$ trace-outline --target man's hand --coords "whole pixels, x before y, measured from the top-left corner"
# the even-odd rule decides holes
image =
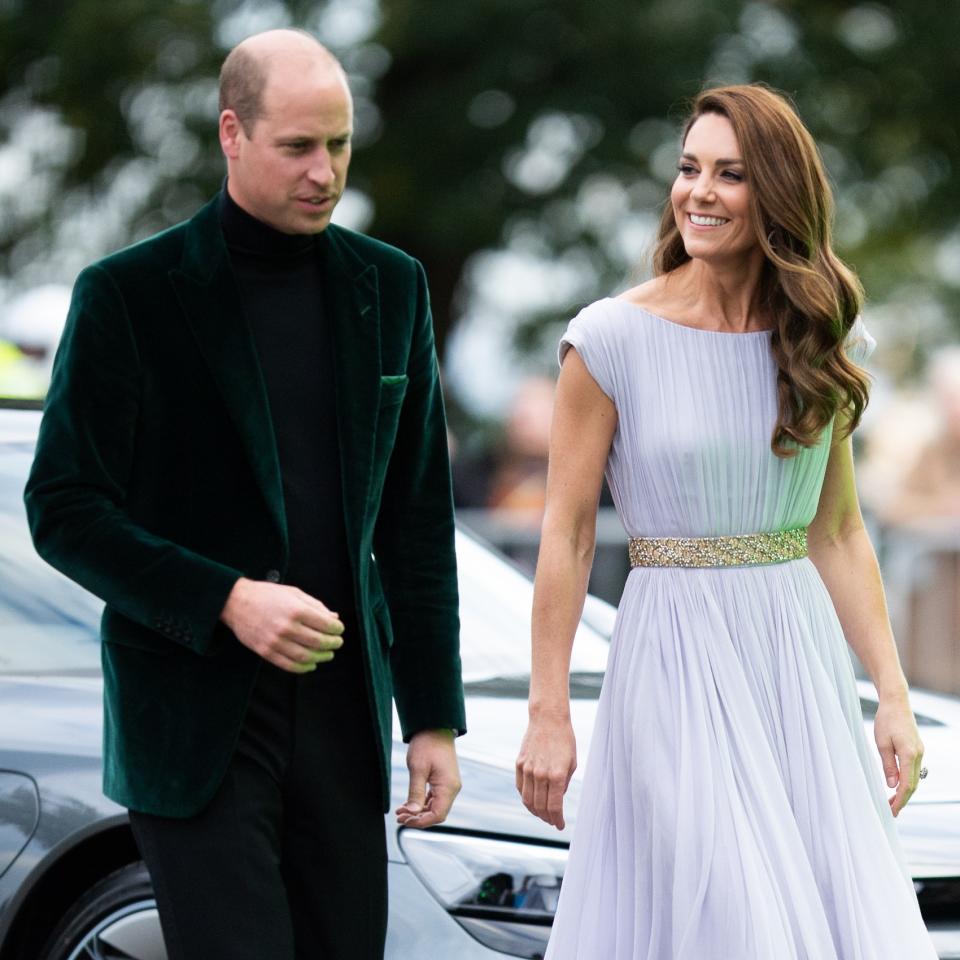
[[[444,821],[461,786],[452,730],[426,730],[416,734],[411,738],[407,753],[407,763],[410,779],[407,801],[396,810],[397,822],[407,827],[425,828]]]
[[[316,669],[317,664],[332,660],[335,651],[342,646],[344,626],[336,613],[329,610],[319,601],[294,587],[242,578],[237,581],[228,597],[220,618],[232,631],[240,642],[264,659],[282,669],[294,673],[306,673]]]

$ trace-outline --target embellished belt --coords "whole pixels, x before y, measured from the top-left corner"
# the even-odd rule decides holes
[[[778,532],[701,538],[630,538],[629,543],[630,567],[686,567],[697,568],[773,564],[807,557],[807,529],[802,527]]]

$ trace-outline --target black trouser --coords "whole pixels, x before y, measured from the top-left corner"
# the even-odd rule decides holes
[[[346,643],[333,661],[304,676],[294,676],[263,662],[234,758],[214,799],[197,817],[175,819],[130,812],[134,834],[154,884],[169,960],[382,960],[387,912],[385,837],[378,764],[358,650],[348,652]]]

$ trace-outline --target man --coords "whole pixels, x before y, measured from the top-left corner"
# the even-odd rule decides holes
[[[386,916],[384,812],[389,796],[392,691],[408,748],[411,791],[397,818],[412,827],[442,822],[460,786],[452,737],[464,731],[452,514],[445,427],[425,280],[420,264],[394,248],[329,224],[350,164],[352,104],[342,68],[311,36],[295,31],[273,31],[244,40],[226,59],[221,76],[220,139],[228,166],[225,190],[190,221],[96,263],[79,276],[55,368],[26,499],[36,548],[50,563],[106,601],[102,627],[105,692],[105,791],[130,809],[134,833],[152,875],[170,960],[359,960],[382,956]]]

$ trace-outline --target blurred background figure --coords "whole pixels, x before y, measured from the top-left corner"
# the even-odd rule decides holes
[[[0,397],[20,399],[26,399],[41,396],[46,386],[44,378],[36,371],[33,361],[13,343],[0,339]]]
[[[0,396],[6,397],[38,399],[45,395],[53,360],[69,306],[70,290],[66,285],[48,284],[33,288],[15,298],[4,313],[0,329]]]
[[[886,503],[881,506],[880,515],[886,523],[941,529],[945,526],[960,527],[960,347],[941,348],[931,359],[928,370],[930,393],[936,419],[936,433],[918,452],[897,489]]]
[[[498,512],[505,521],[518,526],[538,528],[542,518],[545,499],[547,463],[554,392],[554,381],[544,376],[533,376],[522,381],[517,390],[503,427],[502,445],[490,481],[487,506]]]
[[[532,573],[535,566],[546,491],[546,478],[554,389],[554,379],[541,375],[532,375],[522,379],[516,388],[503,418],[492,424],[484,436],[477,436],[462,446],[455,439],[451,441],[454,498],[460,520],[506,552],[513,560]]]
[[[960,631],[960,346],[944,346],[932,354],[926,369],[926,391],[904,390],[878,413],[868,444],[870,466],[862,478],[870,494],[871,507],[882,532],[882,555],[887,576],[889,607],[904,665],[914,683],[943,692],[960,694],[960,659],[957,654]]]

